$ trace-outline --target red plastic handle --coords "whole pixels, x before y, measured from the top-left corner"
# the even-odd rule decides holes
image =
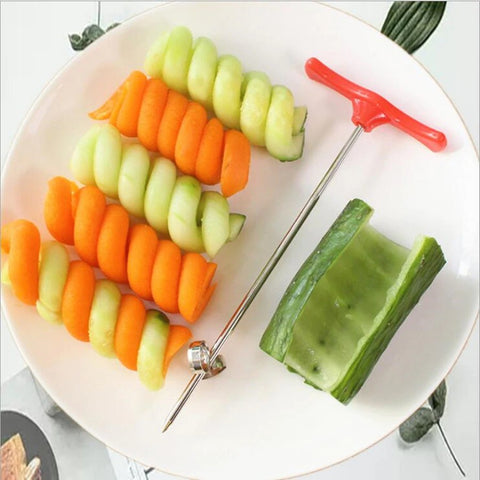
[[[421,123],[403,112],[389,102],[384,98],[376,93],[360,86],[352,82],[333,71],[317,59],[312,57],[305,63],[305,70],[309,78],[319,82],[331,88],[352,101],[353,109],[352,122],[356,125],[360,125],[368,132],[385,123],[389,123],[413,137],[435,152],[443,150],[447,144],[447,140],[444,134]]]

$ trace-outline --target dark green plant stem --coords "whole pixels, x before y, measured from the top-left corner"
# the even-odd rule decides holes
[[[457,459],[447,439],[439,420],[435,422],[439,430],[445,444],[456,465],[463,477],[466,477],[466,475],[460,464]]]
[[[101,14],[101,2],[99,1],[97,1],[97,25],[100,26]]]

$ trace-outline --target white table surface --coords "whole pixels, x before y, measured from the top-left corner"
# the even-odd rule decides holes
[[[1,2],[1,159],[2,169],[15,134],[32,103],[50,79],[73,57],[78,54],[71,49],[67,37],[68,33],[80,33],[85,26],[96,21],[97,2]],[[479,131],[479,2],[449,2],[442,23],[427,43],[414,55],[435,78],[456,106],[470,133],[478,151]],[[397,431],[365,452],[347,461],[323,471],[302,477],[309,480],[337,480],[350,478],[378,480],[387,478],[393,480],[401,479],[448,480],[460,477],[437,431],[432,430],[423,440],[410,447],[400,442]],[[442,423],[449,439],[469,478],[479,479],[479,330],[477,324],[468,344],[447,379],[448,393],[446,410]],[[2,314],[1,325],[1,383],[5,382],[26,365],[11,336]],[[380,29],[391,2],[325,2],[351,14]],[[158,2],[102,2],[102,27],[124,20],[153,6]]]

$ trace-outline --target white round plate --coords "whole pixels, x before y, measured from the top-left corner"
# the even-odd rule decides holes
[[[228,369],[216,378],[202,382],[168,433],[160,434],[165,417],[190,377],[185,352],[174,359],[163,390],[153,393],[144,388],[134,373],[96,354],[88,344],[75,341],[64,328],[48,324],[37,315],[35,309],[19,303],[5,287],[2,292],[4,310],[14,336],[29,366],[56,402],[85,429],[112,448],[147,465],[181,476],[214,479],[278,479],[312,472],[353,456],[386,436],[420,406],[453,366],[472,331],[478,309],[478,161],[467,131],[451,102],[419,63],[376,30],[346,14],[316,3],[170,3],[129,20],[90,46],[55,77],[32,108],[14,143],[2,179],[2,223],[23,216],[40,225],[43,238],[49,238],[43,225],[42,206],[48,179],[56,175],[70,176],[68,161],[76,141],[92,123],[86,113],[99,106],[133,69],[141,69],[148,47],[160,33],[177,24],[187,25],[196,36],[210,36],[221,54],[230,53],[240,58],[246,70],[265,70],[274,82],[291,87],[298,105],[307,104],[309,111],[304,158],[289,164],[278,163],[261,149],[254,149],[249,186],[231,199],[231,209],[248,215],[244,232],[218,254],[218,289],[201,320],[193,328],[194,337],[212,344],[316,184],[352,131],[350,103],[329,89],[308,79],[303,70],[305,60],[314,55],[346,77],[379,93],[411,115],[445,133],[450,143],[444,152],[435,153],[389,125],[362,136],[224,348]],[[356,398],[347,407],[305,384],[258,348],[259,340],[292,276],[349,200],[359,196],[376,209],[372,226],[409,248],[417,234],[433,235],[441,245],[448,262],[394,338]],[[174,324],[182,320],[172,315]]]

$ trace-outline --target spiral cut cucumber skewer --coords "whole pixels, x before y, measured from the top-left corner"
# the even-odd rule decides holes
[[[144,224],[131,225],[129,215],[125,208],[117,204],[107,204],[104,194],[95,186],[86,186],[72,193],[72,182],[62,177],[55,177],[49,181],[49,187],[44,206],[44,215],[47,228],[54,238],[63,243],[74,245],[80,258],[91,266],[98,266],[108,279],[121,283],[127,283],[136,294],[147,300],[152,300],[163,310],[170,313],[180,313],[188,322],[193,323],[199,318],[215,289],[216,284],[211,284],[217,265],[212,262],[207,262],[203,256],[197,253],[187,253],[182,256],[180,248],[170,240],[159,240],[155,231],[151,226]]]
[[[224,130],[219,120],[215,118],[208,119],[206,109],[197,102],[191,102],[184,96],[174,90],[168,88],[161,79],[148,79],[142,72],[133,71],[126,80],[106,103],[97,110],[89,114],[91,118],[99,120],[109,119],[110,124],[114,125],[126,137],[137,137],[145,147],[175,162],[177,166],[183,173],[194,176],[203,183],[213,185],[220,182],[222,193],[228,197],[245,188],[248,181],[250,161],[250,144],[245,135],[236,130]]]
[[[167,86],[185,94],[214,112],[220,121],[229,128],[240,129],[254,145],[265,146],[270,154],[281,161],[291,161],[300,158],[303,152],[304,138],[304,129],[307,113],[306,107],[295,107],[293,95],[287,87],[280,85],[272,86],[268,76],[262,72],[252,72],[244,73],[241,63],[235,56],[229,55],[217,56],[217,50],[212,41],[204,37],[199,37],[194,43],[190,30],[182,26],[177,26],[161,35],[148,51],[145,62],[145,70],[150,77],[163,79]]]
[[[136,296],[129,294],[121,294],[116,284],[108,280],[96,280],[93,268],[84,261],[70,261],[66,248],[60,243],[53,241],[41,244],[38,228],[28,220],[19,219],[8,224],[2,229],[1,242],[2,250],[9,255],[2,269],[2,284],[10,285],[19,300],[30,305],[35,305],[41,317],[53,323],[64,324],[68,332],[75,338],[81,341],[90,342],[95,351],[106,357],[117,358],[127,368],[138,371],[140,379],[149,389],[156,390],[162,387],[171,358],[191,337],[191,330],[181,325],[170,325],[168,318],[160,311],[148,310]]]
[[[95,185],[107,196],[117,198],[129,213],[141,218],[146,218],[149,224],[162,234],[167,235],[183,250],[197,252],[207,252],[212,259],[226,242],[234,240],[242,229],[245,219],[244,215],[230,213],[228,201],[220,193],[212,191],[202,191],[200,183],[193,176],[181,176],[177,178],[176,168],[173,162],[164,158],[158,158],[151,162],[147,150],[140,144],[122,144],[121,136],[117,129],[110,125],[95,125],[81,138],[74,151],[71,161],[71,169],[76,179],[85,185]]]

